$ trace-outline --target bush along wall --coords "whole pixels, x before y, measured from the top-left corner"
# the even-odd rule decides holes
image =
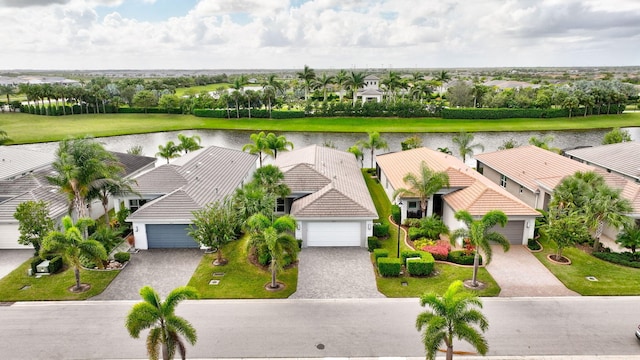
[[[377,263],[379,258],[384,258],[388,257],[389,253],[389,251],[385,249],[382,249],[378,248],[380,249],[375,249],[373,250],[375,262]]]

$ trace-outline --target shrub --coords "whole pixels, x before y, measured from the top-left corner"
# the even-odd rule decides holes
[[[599,259],[624,266],[636,268],[640,268],[640,253],[622,252],[624,253],[604,252],[595,252],[591,254]]]
[[[420,227],[421,221],[421,219],[412,218],[408,218],[404,220],[404,225],[408,227]]]
[[[402,263],[405,264],[406,264],[406,259],[409,258],[420,257],[423,252],[418,250],[402,250],[401,253]]]
[[[387,249],[383,249],[379,248],[380,249],[375,249],[373,250],[374,256],[374,258],[377,264],[379,258],[387,258],[389,254],[389,252]]]
[[[442,117],[446,119],[492,119],[515,118],[549,118],[568,117],[569,115],[568,109],[539,109],[533,108],[529,109],[511,108],[455,108],[457,109],[450,108],[448,109],[443,109],[441,112]]]
[[[426,246],[435,245],[436,243],[436,241],[424,238],[423,238],[413,241],[413,245],[415,249],[419,250],[423,250],[421,249]]]
[[[434,216],[422,218],[420,221],[420,226],[424,233],[424,236],[431,239],[439,239],[440,234],[449,234],[449,228],[444,223],[438,216],[434,215]]]
[[[527,247],[531,250],[536,251],[541,249],[541,245],[534,239],[530,239],[532,238],[528,239]]]
[[[386,277],[392,277],[399,276],[401,271],[402,263],[402,259],[383,257],[378,259],[378,270],[381,276]]]
[[[258,251],[257,258],[258,256],[258,263],[263,266],[267,266],[270,263],[271,259],[270,254],[266,251]]]
[[[130,260],[130,253],[126,252],[119,252],[115,254],[114,255],[114,259],[118,262],[122,264]]]
[[[368,251],[371,252],[375,250],[375,249],[379,249],[381,247],[381,243],[379,239],[375,236],[369,236],[367,240],[368,247]]]
[[[445,241],[438,241],[432,245],[428,245],[419,249],[430,253],[436,260],[447,261],[449,253],[451,249],[451,245]]]
[[[38,264],[39,264],[43,261],[40,257],[36,257],[34,258],[33,258],[30,265],[31,265],[32,272],[34,275],[37,271],[37,268],[36,268]]]
[[[407,271],[410,275],[415,276],[425,276],[429,275],[433,271],[435,264],[434,258],[431,254],[423,252],[420,256],[420,259],[416,259],[407,261]]]
[[[427,237],[423,229],[422,228],[410,227],[408,230],[408,234],[410,239],[413,240]]]
[[[401,219],[401,210],[399,206],[397,205],[392,205],[391,208],[391,213],[393,220],[395,223],[396,224],[400,223]]]
[[[50,260],[48,268],[49,273],[53,274],[59,271],[63,266],[63,260],[61,256],[56,256]]]
[[[466,254],[464,250],[456,250],[450,252],[448,257],[448,261],[449,261],[456,264],[463,265],[473,265],[474,260],[474,256],[473,254],[469,255]],[[479,263],[481,266],[482,262],[482,258],[480,255]]]
[[[385,237],[389,236],[389,224],[387,223],[384,224],[380,223],[376,223],[373,227],[373,232],[374,236],[379,237]]]

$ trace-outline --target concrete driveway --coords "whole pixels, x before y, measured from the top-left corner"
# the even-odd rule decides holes
[[[14,270],[23,263],[32,257],[34,253],[34,249],[27,249],[25,250],[0,250],[0,278],[4,277]]]
[[[289,298],[294,299],[328,299],[351,298],[380,298],[384,297],[377,289],[374,270],[370,260],[370,254],[366,249],[354,247],[319,247],[315,248],[303,248],[299,255],[297,291]]]
[[[137,253],[132,253],[130,262],[111,283],[104,292],[90,299],[93,300],[140,300],[139,289],[146,285],[152,286],[163,298],[174,288],[187,285],[201,259],[203,254],[202,250],[196,249],[151,249],[149,250],[141,250]]]
[[[524,246],[512,245],[509,251],[505,253],[499,245],[493,245],[492,261],[487,265],[487,269],[502,289],[499,297],[535,297],[558,296],[578,296],[580,295],[568,289],[531,253]]]

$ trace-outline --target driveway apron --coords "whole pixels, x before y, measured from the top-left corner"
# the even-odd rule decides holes
[[[499,297],[535,297],[558,296],[577,296],[580,295],[568,289],[532,254],[524,246],[512,245],[508,252],[504,252],[501,246],[493,245],[492,260],[486,268],[502,289]]]
[[[370,254],[366,249],[354,247],[316,247],[312,248],[303,248],[299,255],[297,291],[289,298],[294,299],[328,299],[351,298],[384,298],[382,294],[378,292],[376,284],[374,270],[370,260]]]
[[[27,249],[23,250],[21,249],[19,250],[0,250],[0,278],[4,277],[14,270],[19,266],[32,257],[34,253],[34,249]]]
[[[202,258],[203,252],[197,249],[151,249],[149,250],[141,250],[137,253],[132,253],[130,262],[111,283],[104,292],[90,299],[93,300],[140,300],[139,289],[146,285],[153,287],[163,299],[173,289],[180,286],[186,286]]]

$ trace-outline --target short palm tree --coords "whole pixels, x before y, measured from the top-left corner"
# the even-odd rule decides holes
[[[76,283],[73,291],[81,291],[82,289],[80,278],[81,258],[84,257],[95,262],[98,267],[102,268],[102,261],[107,260],[107,254],[103,245],[98,241],[91,239],[84,239],[83,234],[84,229],[95,222],[89,218],[81,218],[74,224],[71,216],[65,216],[62,220],[62,224],[63,230],[49,232],[42,241],[40,252],[41,257],[51,252],[61,252],[67,263],[73,266]]]
[[[8,137],[8,135],[4,130],[0,130],[0,145],[2,145],[6,144],[12,140]]]
[[[489,325],[485,316],[474,307],[482,308],[482,303],[477,295],[464,291],[462,282],[458,280],[453,282],[448,288],[444,295],[440,296],[432,293],[428,293],[421,296],[420,301],[421,306],[429,306],[432,310],[420,313],[416,320],[416,327],[418,331],[423,331],[422,338],[425,347],[427,359],[434,360],[439,347],[444,342],[446,346],[446,360],[453,360],[453,345],[454,337],[469,342],[482,356],[488,352],[488,342],[479,331],[473,325],[477,325],[482,332],[486,331]]]
[[[179,157],[180,147],[177,145],[172,141],[168,141],[165,146],[161,145],[157,145],[159,150],[155,155],[165,159],[166,159],[167,163],[168,164],[169,164],[169,160],[172,159]]]
[[[458,146],[459,153],[462,157],[463,162],[465,163],[467,155],[474,155],[474,149],[479,149],[480,151],[484,151],[484,146],[480,144],[472,144],[475,136],[471,133],[462,132],[452,138],[452,142]]]
[[[640,227],[637,223],[633,223],[628,225],[617,235],[616,242],[622,247],[630,249],[633,254],[635,254],[637,248],[640,248]]]
[[[184,151],[186,154],[190,151],[195,151],[202,148],[201,144],[201,139],[198,135],[194,135],[190,137],[182,134],[178,134],[178,139],[181,144],[177,145],[180,151]]]
[[[396,190],[394,197],[398,195],[407,195],[419,197],[422,213],[422,217],[426,217],[428,199],[439,190],[445,187],[449,187],[449,176],[445,171],[437,172],[430,169],[423,160],[420,167],[420,172],[418,175],[411,173],[406,174],[403,179],[404,183],[408,185],[408,188],[401,188]]]
[[[242,151],[247,151],[251,154],[259,154],[259,164],[261,168],[263,164],[263,153],[267,154],[271,154],[272,151],[268,147],[266,135],[263,131],[259,133],[254,133],[250,135],[251,143],[245,144],[242,149]]]
[[[374,156],[375,150],[381,149],[388,150],[388,144],[381,136],[378,132],[372,132],[368,134],[368,141],[361,140],[356,143],[356,145],[364,149],[369,149],[371,158],[371,168],[374,168],[373,164],[374,162]]]
[[[354,145],[350,147],[349,148],[347,151],[353,154],[356,158],[356,160],[359,160],[361,164],[361,168],[365,167],[363,165],[364,155],[360,146],[356,145]]]
[[[265,139],[266,143],[266,148],[270,150],[270,154],[276,159],[277,157],[278,151],[286,151],[293,148],[294,146],[292,142],[288,141],[284,135],[276,135],[273,133],[268,133]]]
[[[147,351],[150,359],[155,360],[159,359],[159,348],[162,348],[162,358],[166,360],[173,359],[177,349],[182,359],[186,359],[186,347],[180,336],[181,334],[193,346],[197,340],[197,335],[194,327],[184,318],[175,315],[175,309],[179,302],[188,299],[195,299],[199,297],[198,293],[193,287],[179,287],[171,291],[163,303],[157,292],[148,285],[140,289],[140,295],[144,301],[134,305],[127,316],[125,325],[130,335],[134,338],[138,338],[142,330],[150,329],[147,339]]]
[[[291,216],[287,215],[282,216],[273,221],[263,214],[259,213],[250,217],[247,221],[247,226],[249,230],[250,241],[248,243],[248,248],[255,248],[260,251],[266,250],[269,254],[271,259],[270,263],[271,277],[271,281],[270,288],[275,289],[279,288],[276,278],[277,272],[281,271],[283,267],[283,259],[286,254],[292,257],[292,261],[296,260],[299,249],[297,240],[292,234],[295,230],[296,226],[296,222]]]
[[[492,210],[488,212],[479,220],[474,220],[471,214],[465,210],[461,210],[455,213],[455,218],[465,224],[466,228],[460,228],[455,230],[450,238],[452,245],[459,239],[468,240],[474,248],[474,265],[472,281],[472,286],[478,287],[477,276],[479,265],[479,248],[483,251],[485,257],[484,262],[485,265],[490,263],[492,256],[491,241],[502,245],[505,252],[509,250],[510,246],[509,242],[504,235],[492,230],[494,226],[499,225],[503,227],[507,224],[508,218],[505,213],[499,210]]]

